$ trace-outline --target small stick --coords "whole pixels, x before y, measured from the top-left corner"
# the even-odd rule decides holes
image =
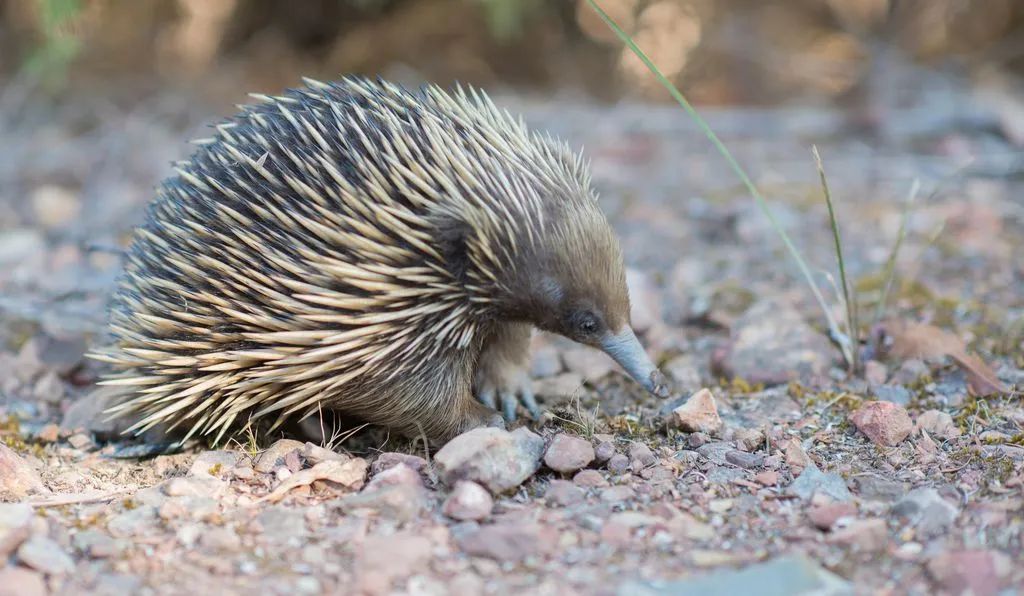
[[[121,495],[127,494],[131,490],[127,489],[120,490],[104,493],[77,493],[57,495],[52,497],[36,500],[30,500],[26,503],[34,508],[41,508],[77,504],[82,504],[109,501]]]

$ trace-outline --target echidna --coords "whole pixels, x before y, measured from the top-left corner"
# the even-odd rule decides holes
[[[538,411],[526,373],[530,333],[533,326],[603,349],[650,392],[665,396],[662,378],[631,330],[623,260],[617,239],[597,203],[583,160],[551,137],[533,134],[477,90],[446,92],[432,85],[414,92],[380,80],[348,78],[332,84],[313,81],[280,97],[254,96],[261,101],[220,125],[161,187],[133,241],[111,311],[112,345],[92,355],[115,368],[103,383],[118,393],[117,413],[133,415],[138,433],[162,422],[216,438],[245,420],[273,414],[275,422],[325,409],[441,441],[474,426],[501,424],[496,398],[510,420],[520,403],[536,417]]]

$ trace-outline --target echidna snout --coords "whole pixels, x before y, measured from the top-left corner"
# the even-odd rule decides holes
[[[495,423],[497,409],[512,419],[520,405],[532,414],[539,413],[528,375],[530,329],[536,326],[605,350],[652,393],[663,393],[660,377],[629,327],[629,305],[621,249],[591,190],[586,163],[562,143],[533,133],[474,89],[448,92],[432,86],[414,92],[383,81],[348,77],[335,83],[312,82],[279,96],[256,95],[257,102],[220,124],[161,186],[133,240],[110,313],[111,344],[91,355],[113,369],[103,381],[117,404],[112,411],[131,418],[136,433],[160,424],[217,439],[251,420],[269,417],[277,426],[291,416],[312,417],[328,409],[402,432],[443,440],[470,427]]]

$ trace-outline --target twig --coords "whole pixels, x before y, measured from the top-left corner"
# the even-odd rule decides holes
[[[36,500],[29,500],[27,504],[35,508],[51,507],[75,504],[81,504],[108,501],[131,491],[128,489],[123,489],[106,493],[79,493],[59,495],[53,497]]]

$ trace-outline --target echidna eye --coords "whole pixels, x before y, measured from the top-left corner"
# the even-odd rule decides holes
[[[596,318],[592,313],[585,312],[580,314],[577,316],[576,327],[577,333],[584,336],[594,335],[598,330],[598,322]]]

